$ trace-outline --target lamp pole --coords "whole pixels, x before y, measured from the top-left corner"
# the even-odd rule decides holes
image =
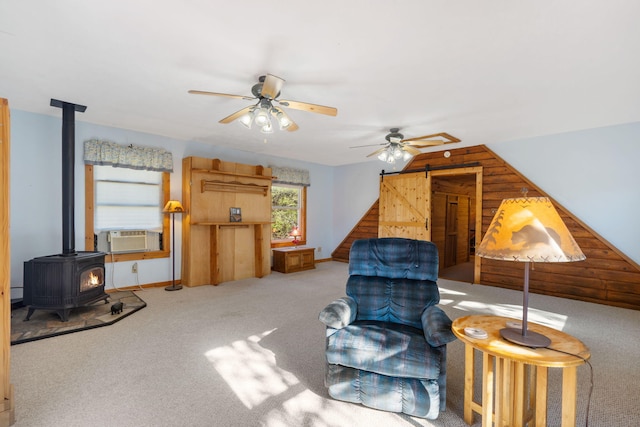
[[[182,289],[182,285],[176,285],[175,274],[175,213],[182,213],[184,210],[180,202],[176,201],[169,201],[165,207],[163,211],[170,214],[172,217],[172,231],[171,235],[172,241],[172,285],[165,287],[165,291],[174,291]]]

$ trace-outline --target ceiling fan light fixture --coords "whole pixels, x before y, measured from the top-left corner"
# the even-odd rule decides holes
[[[405,161],[405,162],[412,158],[412,156],[409,152],[405,151],[404,152],[403,157],[403,161]]]
[[[278,111],[276,115],[281,131],[289,127],[292,123],[290,119],[281,111]]]
[[[267,119],[267,122],[262,126],[261,131],[263,133],[268,134],[273,133],[273,126],[271,121],[268,117]]]
[[[253,110],[242,115],[238,120],[241,124],[249,129],[251,129],[253,121]]]
[[[268,110],[266,110],[262,107],[256,110],[255,109],[254,121],[256,125],[260,126],[264,126],[268,123],[270,123],[269,114]]]

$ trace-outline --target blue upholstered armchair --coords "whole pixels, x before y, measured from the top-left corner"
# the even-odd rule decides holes
[[[438,274],[438,254],[436,246],[432,242],[397,238],[355,240],[350,251],[349,276],[346,286],[346,296],[332,302],[320,312],[319,318],[326,326],[326,354],[327,366],[325,382],[331,397],[386,411],[401,412],[414,416],[433,419],[446,407],[446,344],[456,338],[451,331],[451,321],[438,306],[439,292],[436,282]]]

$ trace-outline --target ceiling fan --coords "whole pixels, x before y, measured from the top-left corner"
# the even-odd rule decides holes
[[[369,157],[377,155],[380,160],[392,163],[401,158],[405,161],[409,160],[411,157],[421,153],[420,148],[441,145],[449,143],[459,142],[461,140],[446,133],[440,133],[405,139],[403,134],[399,133],[399,128],[391,128],[390,133],[385,136],[387,143],[372,144],[350,147],[351,148],[356,148],[380,145],[384,146],[366,156]]]
[[[253,96],[249,96],[194,90],[188,90],[190,94],[218,96],[258,101],[254,104],[235,112],[219,121],[224,124],[229,123],[237,119],[246,127],[251,128],[252,123],[259,125],[263,133],[269,133],[273,132],[271,117],[275,118],[280,128],[290,131],[298,130],[298,125],[288,116],[282,108],[274,106],[274,102],[284,107],[332,116],[337,116],[337,108],[290,100],[282,100],[278,99],[285,80],[270,74],[259,77],[259,82],[254,85],[251,90]]]

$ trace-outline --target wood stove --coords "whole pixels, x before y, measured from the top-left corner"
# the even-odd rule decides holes
[[[29,308],[25,320],[29,320],[35,309],[44,309],[56,311],[63,321],[67,321],[71,309],[103,300],[108,304],[108,296],[105,292],[105,252],[75,252],[74,212],[75,206],[74,200],[75,124],[75,111],[85,112],[86,106],[74,104],[52,99],[51,106],[63,108],[62,141],[62,192],[63,250],[61,254],[38,257],[24,263],[24,285],[23,302]]]
[[[35,258],[25,263],[24,268],[25,285],[24,298],[25,303],[28,307],[28,313],[25,320],[29,320],[35,309],[46,309],[56,311],[63,322],[67,321],[71,309],[82,306],[88,305],[100,300],[108,301],[108,297],[104,290],[105,267],[104,266],[105,254],[98,252],[78,252],[74,257],[66,257],[62,255],[54,255]]]

